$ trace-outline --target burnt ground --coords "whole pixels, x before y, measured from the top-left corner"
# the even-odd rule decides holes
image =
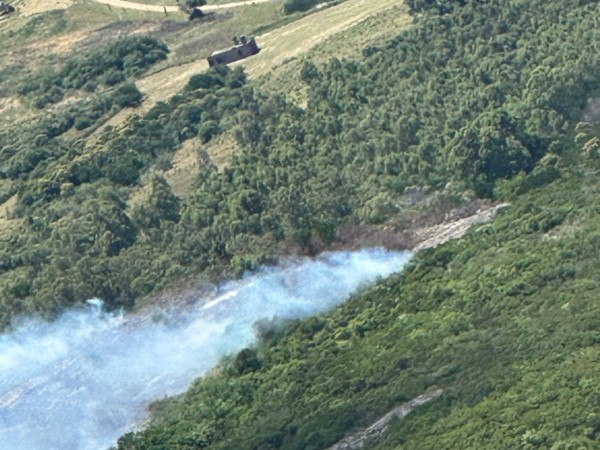
[[[380,225],[343,225],[339,227],[333,247],[334,250],[353,250],[364,247],[383,247],[393,250],[418,250],[439,245],[450,239],[462,237],[473,224],[480,223],[490,220],[498,209],[487,200],[476,199],[460,204],[450,201],[440,203],[433,207],[427,207],[421,210],[417,209],[400,215],[395,219],[386,224]],[[422,199],[419,203],[427,201]]]
[[[478,199],[459,204],[448,201],[422,210],[403,214],[386,225],[343,225],[339,227],[335,241],[329,245],[314,239],[307,253],[297,246],[291,245],[279,249],[278,255],[263,263],[269,265],[277,265],[281,260],[300,255],[315,256],[324,251],[349,251],[369,247],[382,247],[392,250],[409,250],[415,252],[440,245],[449,240],[463,237],[472,226],[490,221],[500,209],[505,208],[507,204],[494,205],[488,201]],[[218,294],[218,282],[233,278],[231,274],[218,269],[214,273],[204,274],[179,282],[178,286],[169,288],[149,299],[142,300],[136,309],[142,309],[149,306],[158,306],[161,311],[160,316],[169,317],[170,312],[181,311],[200,300],[212,297]],[[420,197],[418,203],[427,202]]]

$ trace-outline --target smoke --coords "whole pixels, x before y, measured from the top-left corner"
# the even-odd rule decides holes
[[[223,356],[242,349],[254,341],[253,324],[258,320],[275,318],[288,319],[304,317],[326,311],[341,303],[360,286],[400,270],[411,254],[374,249],[357,252],[340,252],[324,254],[317,259],[304,259],[276,268],[265,268],[239,282],[230,282],[218,287],[217,296],[198,300],[196,304],[176,314],[159,311],[147,311],[132,317],[103,313],[99,299],[90,300],[88,311],[69,311],[53,323],[28,322],[21,325],[13,332],[0,337],[0,450],[103,450],[115,444],[117,438],[142,423],[147,417],[146,405],[155,400],[182,392],[194,379],[214,367]]]

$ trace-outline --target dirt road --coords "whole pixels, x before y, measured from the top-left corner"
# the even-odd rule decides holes
[[[97,2],[109,5],[115,7],[150,12],[157,12],[161,13],[168,12],[176,12],[181,9],[177,6],[149,5],[133,2],[122,0],[96,0]],[[250,0],[248,1],[242,1],[223,4],[208,5],[201,7],[202,11],[208,12],[213,11],[249,5],[268,2],[277,0]]]

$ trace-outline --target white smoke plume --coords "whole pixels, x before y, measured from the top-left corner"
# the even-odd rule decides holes
[[[377,249],[355,252],[340,252],[324,254],[316,259],[304,259],[276,268],[265,268],[241,281],[227,283],[219,287],[217,296],[199,300],[196,304],[175,316],[164,312],[139,314],[133,317],[102,313],[100,301],[91,299],[89,311],[68,311],[52,324],[33,321],[21,325],[12,333],[0,336],[0,450],[104,450],[115,443],[118,437],[134,428],[147,418],[147,405],[155,400],[184,391],[194,379],[214,367],[223,356],[238,351],[251,344],[255,338],[252,325],[258,320],[276,318],[287,319],[300,318],[324,312],[345,301],[351,293],[361,286],[400,270],[410,257],[410,253]],[[156,316],[164,319],[157,323]]]

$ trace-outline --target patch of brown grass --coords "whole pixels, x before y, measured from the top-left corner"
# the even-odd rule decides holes
[[[16,118],[23,112],[23,107],[20,100],[15,97],[6,97],[4,98],[0,98],[0,123],[14,123]]]
[[[234,156],[240,151],[240,147],[238,143],[235,139],[232,133],[225,133],[212,140],[205,149],[214,165],[215,164],[219,171],[223,170],[227,166],[228,166]]]
[[[276,29],[258,37],[258,42],[262,49],[259,54],[245,61],[236,63],[244,65],[249,75],[253,77],[263,75],[321,44],[331,37],[357,25],[371,17],[398,5],[398,0],[347,0],[337,5],[312,14],[280,28]],[[348,47],[352,53],[356,47],[362,48],[364,46],[362,37],[352,42],[345,42],[341,40],[336,40],[332,48],[327,49],[327,57],[344,55],[344,47]]]
[[[25,50],[27,51],[31,51],[35,54],[46,55],[50,53],[61,55],[71,52],[76,45],[87,37],[88,32],[78,31],[54,37],[50,40],[43,40],[34,43]]]
[[[50,11],[62,9],[66,9],[74,3],[74,0],[23,0],[14,3],[20,14],[26,17]]]
[[[0,204],[0,239],[10,239],[11,235],[18,232],[23,226],[24,219],[13,218],[12,213],[17,203],[17,195],[14,195],[2,204]]]
[[[173,155],[171,168],[165,171],[163,175],[171,187],[173,193],[179,197],[184,197],[189,193],[192,187],[199,170],[199,162],[198,153],[202,145],[199,139],[195,138],[184,142],[181,148]]]

